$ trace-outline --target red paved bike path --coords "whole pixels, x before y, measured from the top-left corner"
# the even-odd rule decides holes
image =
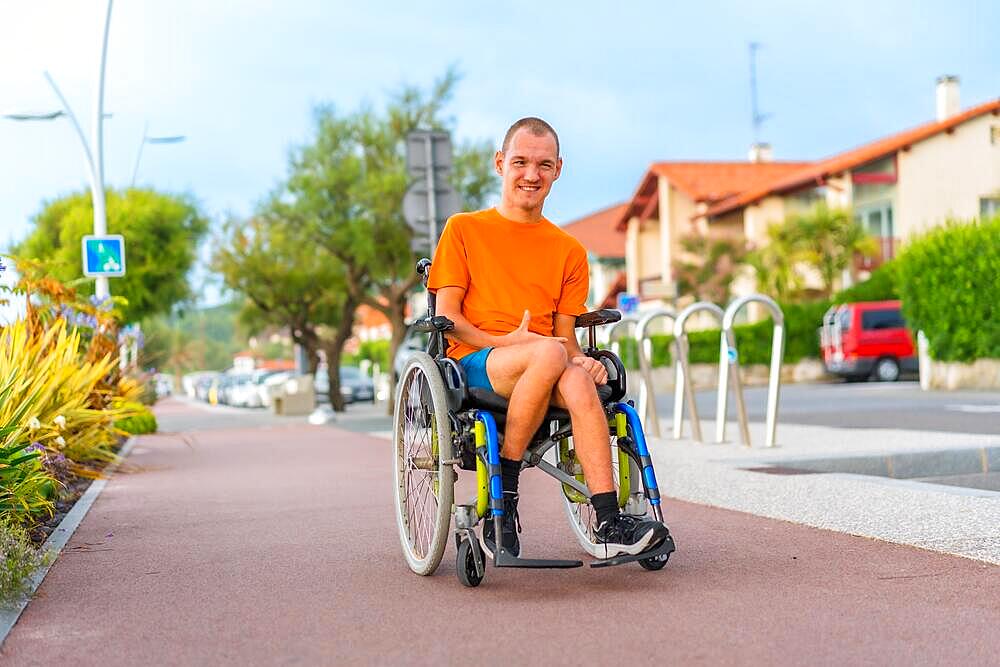
[[[959,558],[668,499],[665,509],[679,548],[663,572],[649,573],[634,564],[605,570],[538,571],[489,569],[480,589],[465,589],[455,577],[453,546],[434,577],[411,575],[400,554],[392,506],[391,447],[387,441],[326,427],[280,426],[193,432],[188,442],[169,434],[141,437],[128,461],[141,470],[113,477],[0,650],[2,664],[423,664],[803,664],[995,664],[1000,653],[1000,568]],[[535,470],[523,476],[523,547],[527,556],[580,557],[553,483]]]

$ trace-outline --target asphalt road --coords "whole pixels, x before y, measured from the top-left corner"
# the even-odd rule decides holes
[[[890,383],[787,384],[780,390],[779,423],[807,424],[845,428],[892,428],[947,432],[1000,434],[1000,392],[950,391],[923,392],[915,381]],[[767,392],[766,387],[748,387],[744,391],[749,421],[765,421]],[[716,390],[697,391],[698,410],[702,420],[714,420],[716,405]],[[656,399],[660,418],[673,418],[673,395],[660,394]],[[735,419],[736,409],[731,393],[728,402],[730,419]]]
[[[917,383],[904,381],[893,383],[786,384],[780,391],[779,422],[849,428],[884,428],[921,430],[943,432],[1000,434],[1000,392],[976,391],[945,392],[941,391],[923,392]],[[302,423],[305,419],[276,417],[263,410],[228,408],[210,408],[202,403],[202,413],[193,412],[183,417],[185,425],[207,429],[236,425],[246,426],[279,423]],[[339,427],[358,432],[388,431],[391,427],[391,419],[385,412],[384,404],[361,403],[348,406],[347,412],[337,417]],[[747,387],[745,393],[749,420],[763,423],[766,413],[766,387]],[[697,391],[698,410],[703,420],[715,420],[716,390]],[[657,398],[659,416],[665,420],[673,417],[673,394],[661,393]],[[728,402],[730,419],[735,419],[736,410],[734,400],[731,394]],[[168,417],[161,430],[175,430]]]
[[[434,577],[413,576],[402,559],[392,507],[390,442],[336,428],[287,423],[244,427],[191,428],[205,418],[200,409],[169,400],[157,408],[161,423],[179,427],[180,432],[140,437],[129,459],[131,473],[114,475],[0,651],[3,664],[486,664],[861,664],[993,664],[1000,649],[997,568],[984,563],[668,499],[664,509],[679,548],[663,572],[649,573],[634,564],[603,570],[542,571],[489,569],[480,589],[465,589],[455,577],[453,546]],[[533,470],[522,481],[525,556],[580,557],[552,482]]]

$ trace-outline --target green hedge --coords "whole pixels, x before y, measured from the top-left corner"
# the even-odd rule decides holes
[[[156,432],[158,427],[155,415],[149,410],[144,408],[136,415],[114,422],[115,427],[132,435],[138,435]]]
[[[794,363],[805,358],[820,358],[818,331],[822,322],[822,316],[830,306],[830,302],[822,301],[802,304],[781,304],[784,316],[786,337],[784,363]],[[741,364],[770,364],[773,324],[771,317],[753,324],[735,326],[734,331]],[[719,363],[720,328],[688,332],[689,362],[694,363]],[[673,363],[672,351],[674,336],[665,334],[655,334],[650,337],[652,348],[652,366],[665,366]],[[620,355],[627,368],[635,368],[639,365],[636,354],[637,348],[634,340],[625,340],[620,343]]]
[[[897,268],[897,261],[888,261],[872,272],[868,280],[841,291],[834,296],[833,303],[837,304],[868,301],[874,301],[897,300],[901,298],[898,287]]]
[[[386,372],[391,366],[389,359],[390,341],[386,340],[375,340],[362,342],[356,354],[344,354],[341,361],[342,365],[359,365],[358,361],[367,360],[378,364],[382,372]]]
[[[1000,283],[1000,216],[987,221],[949,222],[908,243],[896,261],[904,317],[914,331],[923,330],[928,339],[931,355],[942,361],[968,362],[980,358],[1000,358],[1000,308],[998,304],[997,288]]]

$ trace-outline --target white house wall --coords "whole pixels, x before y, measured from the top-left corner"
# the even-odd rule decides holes
[[[1000,142],[991,143],[991,126],[1000,126],[1000,117],[987,114],[956,127],[951,134],[942,133],[914,145],[907,151],[898,153],[898,173],[897,210],[894,215],[895,235],[904,240],[950,218],[966,219],[979,216],[979,198],[1000,192]]]

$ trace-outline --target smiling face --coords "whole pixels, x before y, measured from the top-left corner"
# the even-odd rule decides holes
[[[512,136],[506,151],[497,151],[495,158],[496,171],[502,178],[500,213],[506,217],[519,221],[536,221],[540,219],[543,203],[553,184],[561,172],[562,160],[559,156],[555,137],[547,132],[539,136],[534,134],[527,128],[521,128]]]

